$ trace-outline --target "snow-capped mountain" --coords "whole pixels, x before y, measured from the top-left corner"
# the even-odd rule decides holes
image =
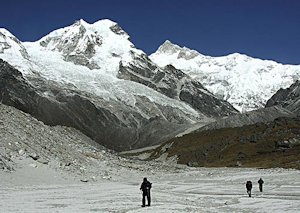
[[[3,60],[8,61],[12,64],[17,68],[21,70],[24,74],[28,74],[29,71],[30,73],[31,64],[29,58],[30,58],[26,49],[22,43],[21,41],[20,41],[13,35],[7,30],[3,28],[0,28],[0,56]]]
[[[167,40],[159,47],[157,51],[150,56],[150,59],[162,67],[170,64],[183,71],[194,79],[198,80],[211,92],[217,96],[227,101],[240,111],[249,111],[263,107],[271,96],[281,88],[285,88],[289,86],[294,82],[300,78],[300,65],[284,65],[268,60],[263,60],[254,58],[241,54],[236,53],[220,57],[212,57],[203,55],[194,50],[174,44]]]
[[[82,65],[92,69],[100,69],[103,71],[116,73],[120,60],[124,62],[129,62],[133,60],[133,55],[141,55],[143,52],[135,48],[133,44],[129,40],[129,35],[116,23],[107,19],[101,20],[92,24],[90,24],[81,19],[82,20],[77,21],[72,25],[61,29],[55,30],[38,41],[33,43],[25,43],[25,46],[33,51],[34,48],[44,51],[48,50],[61,53],[61,55],[65,61],[70,61],[76,64]]]
[[[238,113],[228,102],[220,100],[207,90],[196,80],[191,79],[188,75],[173,67],[161,68],[151,61],[143,51],[136,49],[129,39],[129,35],[114,22],[109,20],[101,20],[92,24],[79,20],[70,26],[56,30],[35,42],[21,42],[6,30],[1,28],[0,53],[0,58],[9,63],[17,70],[2,62],[1,97],[7,103],[32,114],[39,119],[51,125],[63,125],[72,126],[80,130],[97,141],[111,148],[121,150],[158,143],[186,128],[194,122],[211,117],[225,116]],[[11,86],[11,82],[19,86]],[[18,70],[22,72],[21,78]]]

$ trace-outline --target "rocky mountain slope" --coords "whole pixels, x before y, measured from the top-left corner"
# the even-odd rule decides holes
[[[0,165],[1,169],[13,171],[19,168],[18,162],[28,159],[31,159],[32,166],[47,165],[51,167],[65,169],[77,173],[81,171],[80,167],[85,166],[88,164],[93,164],[93,158],[98,159],[103,158],[110,151],[96,143],[80,132],[72,128],[59,126],[53,127],[48,126],[37,120],[28,114],[14,108],[1,104],[0,105],[0,135],[1,139],[0,154]]]
[[[289,117],[291,118],[296,116],[296,114],[282,107],[278,106],[273,106],[275,107],[264,108],[244,113],[230,116],[223,118],[216,119],[215,121],[208,124],[203,127],[196,130],[194,131],[199,132],[209,130],[227,128],[232,128],[255,124],[258,123],[266,123],[271,122],[277,118],[284,117]]]
[[[208,117],[220,117],[227,116],[233,114],[237,114],[237,110],[235,109],[227,102],[217,98],[205,88],[204,88],[200,82],[193,80],[186,74],[170,65],[165,67],[164,70],[160,68],[152,62],[150,60],[146,55],[143,59],[147,64],[142,66],[131,63],[127,66],[121,66],[118,75],[119,79],[120,78],[137,82],[147,86],[173,99],[182,101],[193,107],[195,109],[203,114]]]
[[[264,107],[268,99],[281,88],[286,88],[296,81],[300,79],[300,65],[283,65],[273,61],[257,59],[241,54],[236,53],[220,57],[214,57],[206,56],[194,50],[185,47],[181,47],[168,41],[167,41],[159,47],[157,51],[150,56],[150,59],[162,67],[171,64],[176,68],[181,70],[193,78],[198,80],[211,92],[220,98],[226,100],[241,112],[248,111]]]
[[[155,64],[140,50],[136,49],[129,39],[129,35],[114,22],[107,20],[101,20],[92,24],[79,20],[72,25],[52,32],[35,42],[21,42],[5,29],[0,29],[0,58],[12,65],[12,67],[2,61],[0,62],[1,82],[0,100],[4,103],[15,107],[31,114],[48,125],[62,125],[74,127],[101,144],[116,150],[123,150],[157,144],[170,138],[187,128],[195,122],[221,116],[225,116],[238,113],[228,102],[220,100],[204,88],[200,82],[192,79],[181,71],[172,67],[160,68]]]
[[[281,89],[274,94],[266,104],[266,107],[270,107],[275,105],[278,106],[278,105],[283,107],[299,115],[300,117],[300,82],[299,80],[297,81],[289,87],[285,89]]]
[[[164,172],[171,169],[176,169],[177,165],[170,165],[163,163],[145,162],[123,158],[113,151],[106,148],[75,129],[63,126],[49,126],[27,114],[15,108],[0,103],[0,135],[1,139],[0,148],[0,168],[1,184],[5,185],[10,183],[19,184],[23,187],[27,184],[31,185],[48,184],[50,183],[61,184],[65,183],[72,184],[80,182],[88,182],[112,180],[115,185],[115,181],[126,180],[129,173],[141,178],[145,171],[153,172],[158,171]]]

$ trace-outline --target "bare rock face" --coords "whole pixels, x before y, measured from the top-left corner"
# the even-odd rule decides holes
[[[115,33],[118,35],[129,35],[117,24],[114,25],[109,28]]]
[[[271,97],[266,104],[266,107],[270,107],[276,105],[282,106],[283,107],[299,115],[300,115],[300,81],[298,80],[288,88],[286,89],[281,89],[275,94]]]
[[[226,101],[217,98],[202,86],[200,82],[193,80],[187,75],[180,70],[177,69],[171,65],[161,68],[157,67],[145,54],[144,56],[136,58],[135,62],[126,66],[120,65],[118,76],[119,78],[134,81],[145,85],[171,98],[182,101],[188,104],[198,111],[206,116],[211,117],[220,117],[238,113],[238,111],[231,105]]]

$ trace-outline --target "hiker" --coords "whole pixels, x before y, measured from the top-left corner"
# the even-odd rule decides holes
[[[264,182],[261,177],[258,181],[259,185],[259,189],[261,193],[263,189],[263,184]]]
[[[249,196],[250,197],[251,197],[252,183],[251,181],[247,181],[246,186],[247,192]]]
[[[145,207],[145,197],[147,197],[147,201],[148,205],[146,206],[150,206],[151,200],[150,194],[150,190],[152,186],[152,183],[149,182],[146,177],[143,180],[142,185],[141,183],[140,191],[141,189],[143,193],[142,206],[143,207]]]

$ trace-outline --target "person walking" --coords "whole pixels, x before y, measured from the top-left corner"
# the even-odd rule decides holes
[[[249,196],[250,197],[251,197],[252,183],[251,181],[247,181],[246,186],[247,192]]]
[[[261,177],[258,181],[260,193],[261,192],[263,191],[263,184],[264,182]]]
[[[152,187],[152,183],[149,182],[146,177],[143,180],[142,184],[141,185],[140,190],[142,190],[143,194],[142,203],[142,207],[145,207],[145,199],[147,196],[147,203],[148,205],[146,206],[150,206],[151,203],[150,190]]]

